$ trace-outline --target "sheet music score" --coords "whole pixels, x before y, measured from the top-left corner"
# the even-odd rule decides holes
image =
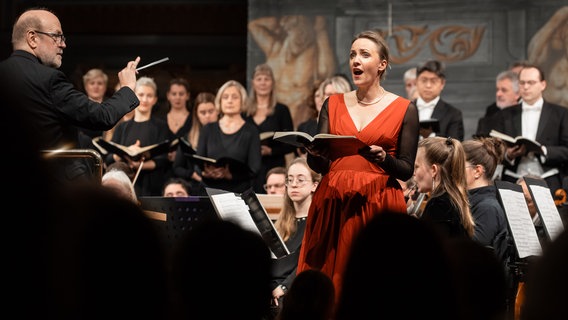
[[[255,223],[249,213],[249,207],[242,198],[238,197],[233,193],[223,193],[209,196],[217,209],[218,214],[222,216],[224,220],[229,220],[234,222],[247,230],[252,231],[260,235],[260,233]]]
[[[560,234],[564,231],[564,226],[557,208],[550,192],[549,188],[543,186],[527,183],[532,197],[544,226],[546,232],[550,240],[553,241]]]
[[[518,252],[519,258],[525,258],[529,256],[539,256],[543,252],[532,220],[528,208],[526,201],[522,192],[506,189],[498,188],[501,198],[506,200],[502,202],[514,241]]]
[[[285,243],[276,230],[268,215],[252,189],[246,191],[239,195],[232,192],[217,189],[207,188],[206,189],[215,210],[220,218],[224,220],[233,222],[245,229],[253,232],[259,235],[269,248],[273,258],[280,258],[290,254],[290,253]]]

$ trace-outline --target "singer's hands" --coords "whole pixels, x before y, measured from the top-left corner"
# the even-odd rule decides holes
[[[316,156],[328,159],[330,157],[330,153],[328,148],[323,145],[325,144],[321,143],[313,142],[305,148],[307,152],[314,156]]]
[[[359,154],[365,158],[369,161],[375,163],[381,163],[385,161],[386,157],[386,152],[382,147],[374,145],[372,145],[368,148],[365,148],[360,150]]]
[[[136,69],[140,61],[140,57],[139,56],[133,61],[128,62],[127,66],[118,73],[120,87],[128,86],[129,87],[134,91],[137,79],[136,78],[137,73]]]

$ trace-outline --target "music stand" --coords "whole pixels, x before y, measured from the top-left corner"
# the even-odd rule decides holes
[[[159,220],[154,220],[159,227],[160,232],[167,251],[172,251],[184,233],[192,229],[200,223],[212,219],[218,219],[208,196],[190,196],[188,197],[140,197],[139,200],[143,210],[161,213],[166,215],[165,221]]]
[[[498,198],[504,210],[507,222],[510,237],[512,240],[509,244],[509,248],[514,247],[514,250],[509,250],[510,254],[507,263],[509,273],[512,277],[513,285],[512,290],[508,296],[507,308],[514,313],[516,302],[517,291],[520,283],[525,281],[527,272],[535,257],[541,255],[542,249],[534,224],[530,215],[527,203],[525,199],[522,186],[517,184],[505,181],[498,180],[494,182],[497,189]]]
[[[506,181],[495,181],[495,185],[498,191],[498,197],[504,209],[505,215],[507,219],[509,230],[513,238],[517,253],[519,258],[522,259],[532,256],[539,256],[542,252],[542,250],[534,224],[530,215],[528,207],[523,193],[522,186]]]

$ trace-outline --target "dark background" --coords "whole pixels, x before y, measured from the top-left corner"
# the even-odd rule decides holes
[[[134,1],[107,0],[91,1],[85,0],[53,1],[1,0],[0,11],[0,61],[9,56],[12,50],[10,41],[12,25],[16,18],[24,9],[35,6],[42,6],[52,9],[60,19],[64,33],[67,39],[61,69],[79,88],[82,88],[82,75],[91,68],[97,67],[103,69],[109,76],[109,92],[117,81],[117,72],[137,56],[141,57],[141,65],[166,57],[171,59],[158,67],[153,67],[140,71],[140,75],[153,77],[158,84],[160,101],[165,101],[165,90],[170,79],[176,77],[184,77],[189,80],[193,98],[198,92],[207,90],[213,92],[224,82],[232,78],[246,84],[247,24],[247,0],[217,0],[199,1],[195,0],[161,1],[138,0]]]

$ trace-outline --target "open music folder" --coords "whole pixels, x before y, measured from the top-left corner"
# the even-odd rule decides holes
[[[506,218],[508,222],[510,232],[512,236],[519,258],[523,259],[532,256],[540,256],[542,252],[542,248],[523,193],[522,186],[506,181],[494,181],[498,192],[498,197],[504,209]]]
[[[272,253],[273,258],[280,258],[290,254],[286,245],[276,230],[272,221],[254,192],[250,189],[239,195],[228,191],[206,187],[206,191],[210,198],[214,208],[220,219],[233,222],[245,229],[259,234],[262,238]]]

